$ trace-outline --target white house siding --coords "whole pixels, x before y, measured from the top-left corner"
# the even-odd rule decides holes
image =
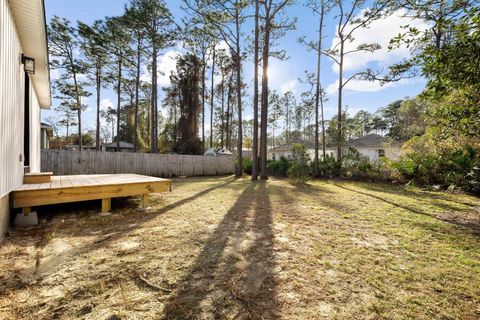
[[[0,197],[3,197],[22,182],[23,172],[23,165],[22,156],[23,152],[24,92],[24,73],[21,61],[22,50],[18,34],[16,30],[14,20],[7,0],[0,0],[0,106]]]
[[[360,154],[367,157],[372,161],[378,161],[379,159],[379,149],[373,148],[356,148]]]
[[[23,67],[21,61],[22,47],[19,35],[17,31],[14,18],[8,0],[0,0],[0,242],[8,224],[9,218],[9,207],[8,194],[22,183],[24,170],[23,153],[24,129],[24,83],[25,79]],[[30,130],[31,134],[30,139],[30,163],[31,171],[40,171],[40,108],[34,85],[30,84],[31,91]]]
[[[30,111],[30,172],[40,172],[41,170],[40,166],[41,158],[41,136],[40,107],[37,96],[32,84],[30,86],[30,95],[31,99],[30,106],[31,106]]]

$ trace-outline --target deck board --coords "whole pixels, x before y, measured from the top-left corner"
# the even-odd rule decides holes
[[[53,176],[51,183],[45,183],[21,185],[13,191],[13,204],[15,208],[61,203],[117,197],[146,194],[169,191],[171,188],[171,181],[167,179],[131,174],[116,174],[112,175],[85,175],[63,176]]]

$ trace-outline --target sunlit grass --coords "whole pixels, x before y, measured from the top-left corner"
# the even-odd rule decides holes
[[[30,232],[16,232],[0,250],[1,318],[50,319],[53,311],[59,318],[76,319],[81,315],[92,318],[106,318],[113,315],[123,318],[170,319],[224,318],[303,319],[478,319],[480,292],[480,200],[467,195],[432,192],[415,189],[406,191],[401,187],[348,182],[312,181],[307,185],[293,186],[285,180],[252,183],[248,178],[216,177],[179,179],[175,181],[173,192],[153,196],[151,211],[136,210],[136,200],[114,202],[113,215],[106,219],[74,204],[38,230],[39,238]],[[138,280],[138,272],[166,291],[153,290]],[[40,272],[31,280],[37,258]],[[19,273],[25,276],[23,280],[11,280]],[[58,292],[58,296],[49,296],[48,292]],[[42,266],[50,266],[46,272]]]

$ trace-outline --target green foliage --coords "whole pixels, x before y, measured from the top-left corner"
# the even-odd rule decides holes
[[[319,162],[318,172],[320,177],[327,178],[335,178],[340,176],[341,174],[341,162],[337,161],[334,156],[329,156],[327,155],[325,159],[320,161]]]
[[[244,157],[242,161],[243,161],[243,168],[245,173],[251,175],[252,173],[252,169],[253,163],[252,159],[248,158],[249,157]]]
[[[292,159],[293,157],[292,164],[288,171],[288,176],[290,180],[294,183],[305,183],[308,179],[311,174],[310,166],[309,163],[310,159],[306,149],[305,145],[301,144],[293,144],[292,149],[293,152]]]
[[[285,157],[281,157],[278,161],[269,161],[267,165],[269,174],[275,176],[284,177],[288,177],[288,173],[290,168],[292,164],[291,161],[287,160]]]
[[[425,137],[414,139],[408,143],[409,150],[400,160],[392,165],[406,180],[410,180],[422,185],[438,185],[446,188],[453,189],[459,188],[476,194],[480,194],[480,147],[467,144],[459,144],[444,142],[433,142],[430,137],[426,136]]]
[[[203,145],[201,141],[198,137],[192,137],[191,139],[185,140],[178,143],[174,146],[173,151],[176,153],[180,154],[197,155],[201,155],[203,152]]]

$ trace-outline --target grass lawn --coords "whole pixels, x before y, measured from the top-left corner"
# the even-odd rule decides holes
[[[114,201],[114,214],[109,217],[96,216],[97,202],[40,208],[45,223],[33,229],[16,231],[0,246],[0,319],[338,319],[480,319],[480,200],[471,196],[417,190],[405,191],[400,187],[364,183],[312,181],[306,186],[292,186],[287,181],[272,179],[266,183],[253,184],[247,179],[221,178],[183,178],[175,181],[173,192],[156,196],[150,211],[135,210],[138,198]]]

